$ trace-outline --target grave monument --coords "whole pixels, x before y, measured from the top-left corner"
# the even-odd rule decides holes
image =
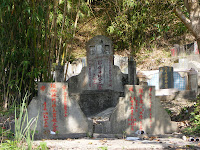
[[[104,36],[96,36],[90,40],[86,45],[87,55],[87,62],[88,66],[84,67],[79,75],[71,77],[67,82],[38,83],[38,96],[32,100],[28,108],[29,118],[36,117],[39,111],[39,119],[37,123],[37,134],[36,135],[39,139],[44,138],[54,139],[59,138],[67,138],[82,137],[89,133],[91,136],[92,133],[121,134],[125,133],[128,135],[133,135],[138,130],[143,130],[149,134],[156,134],[171,133],[176,130],[177,124],[170,121],[170,118],[160,103],[159,99],[155,99],[155,87],[144,85],[133,85],[136,81],[135,76],[136,68],[135,63],[132,59],[129,66],[129,76],[122,73],[118,67],[113,65],[113,52],[112,41],[108,38]],[[62,74],[58,73],[59,76],[63,77]],[[95,120],[97,117],[102,119],[98,120]],[[63,81],[58,79],[57,81]],[[128,83],[132,85],[127,85]]]
[[[159,70],[159,83],[160,89],[163,89],[174,88],[174,84],[173,71],[173,67],[165,66],[164,67],[160,67]]]
[[[118,104],[112,114],[110,118],[111,126],[111,132],[114,133],[118,133],[122,131],[124,132],[128,135],[134,135],[136,131],[140,130],[143,131],[148,134],[158,134],[171,133],[176,131],[177,129],[177,124],[176,122],[172,122],[169,116],[162,106],[159,99],[155,97],[155,87],[153,86],[130,85],[129,85],[125,85],[125,97],[121,98]]]
[[[108,38],[104,36],[100,35],[95,37],[88,41],[86,45],[87,55],[87,67],[83,67],[81,73],[78,75],[73,77],[68,80],[69,86],[69,90],[70,96],[77,100],[82,110],[85,114],[88,117],[101,112],[101,111],[105,110],[110,107],[115,107],[118,102],[118,97],[123,96],[124,90],[124,85],[128,83],[128,75],[124,74],[120,71],[119,67],[114,65],[113,48],[112,41]]]
[[[85,137],[88,131],[88,121],[87,119],[81,110],[80,107],[77,102],[72,99],[69,98],[68,86],[67,83],[61,82],[57,82],[47,83],[41,82],[39,83],[38,84],[38,96],[32,100],[30,104],[29,103],[28,111],[29,119],[35,117],[39,114],[39,118],[37,122],[36,135],[36,139],[50,138],[51,139],[70,137],[74,137],[78,136],[79,137]]]

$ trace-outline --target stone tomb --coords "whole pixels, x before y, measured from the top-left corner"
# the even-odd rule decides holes
[[[118,102],[118,97],[123,96],[124,90],[124,85],[128,83],[128,75],[121,72],[118,66],[114,66],[113,50],[112,41],[108,38],[104,36],[98,35],[100,36],[96,36],[87,42],[86,46],[87,54],[87,67],[83,67],[81,73],[78,75],[73,77],[68,80],[69,86],[69,90],[70,96],[78,102],[82,110],[87,117],[92,116],[110,107],[115,107]]]
[[[112,114],[110,118],[111,128],[111,132],[116,134],[124,132],[127,135],[134,135],[136,131],[141,130],[145,131],[148,134],[158,134],[171,133],[177,131],[177,123],[175,122],[171,122],[169,115],[167,113],[163,108],[161,104],[159,99],[155,98],[155,87],[153,86],[130,85],[129,85],[125,85],[125,96],[124,98],[120,98],[120,100],[118,104]]]
[[[87,52],[87,65],[88,63],[87,73],[89,85],[88,90],[112,90],[113,88],[113,67],[114,61],[113,54],[112,41],[108,38],[104,36],[97,36],[88,41],[88,42],[86,46]]]
[[[61,138],[70,137],[71,134],[73,138],[76,136],[80,137],[81,135],[86,137],[86,133],[88,132],[88,121],[87,119],[81,110],[77,102],[72,99],[69,98],[68,93],[68,85],[65,83],[61,83],[56,82],[52,83],[38,83],[38,97],[32,100],[28,108],[28,110],[29,118],[36,117],[39,111],[39,119],[37,123],[36,134],[36,138],[40,139],[43,138]]]
[[[174,84],[173,73],[173,67],[166,66],[164,67],[160,67],[159,70],[159,85],[160,89],[163,89],[174,88]]]
[[[170,133],[176,130],[177,125],[172,123],[166,111],[162,107],[159,100],[155,98],[155,87],[131,85],[127,85],[128,81],[128,75],[124,75],[120,70],[119,67],[113,65],[113,49],[111,40],[104,36],[96,36],[87,43],[87,54],[88,66],[83,68],[80,74],[69,79],[67,83],[60,82],[48,83],[38,83],[38,96],[32,100],[28,108],[29,118],[36,117],[39,111],[39,119],[37,123],[37,133],[36,135],[38,139],[47,138],[51,139],[75,137],[86,136],[86,133],[91,133],[94,131],[100,133],[123,134],[130,135],[134,134],[137,130],[143,130],[147,133],[152,134]],[[113,110],[109,108],[114,108],[114,111],[106,115],[109,119],[97,125],[92,122],[91,118],[97,116],[106,109]],[[136,77],[131,76],[133,82]]]

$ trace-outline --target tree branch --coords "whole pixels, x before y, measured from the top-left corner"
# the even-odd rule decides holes
[[[188,2],[188,0],[184,0],[184,4],[187,9],[187,10],[190,14],[190,8]]]
[[[194,30],[193,31],[193,27],[191,21],[191,20],[186,17],[179,8],[174,8],[173,11],[177,16],[184,24],[192,33],[196,38],[196,34]]]

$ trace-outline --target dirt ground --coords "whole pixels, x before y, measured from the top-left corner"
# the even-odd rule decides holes
[[[128,150],[145,149],[149,149],[147,150],[154,149],[174,149],[178,150],[185,149],[196,149],[196,150],[200,149],[200,143],[198,142],[192,142],[183,140],[181,135],[178,137],[174,137],[174,135],[163,135],[163,137],[155,137],[155,139],[147,140],[141,140],[131,141],[124,139],[98,139],[100,138],[92,139],[87,138],[81,139],[76,139],[56,140],[52,140],[34,141],[34,146],[35,148],[39,146],[42,141],[43,145],[45,142],[47,147],[51,150],[102,150]]]

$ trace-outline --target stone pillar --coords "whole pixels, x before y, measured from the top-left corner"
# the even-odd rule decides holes
[[[64,82],[64,66],[61,66],[60,62],[56,67],[55,70],[55,82]]]
[[[188,74],[188,80],[189,90],[191,90],[195,91],[196,94],[198,94],[198,84],[197,71],[195,69],[191,68]]]
[[[136,85],[136,63],[132,57],[130,57],[128,61],[128,81],[129,85]]]
[[[165,66],[164,67],[160,67],[159,70],[159,88],[162,89],[174,88],[174,84],[173,71],[173,67]]]

